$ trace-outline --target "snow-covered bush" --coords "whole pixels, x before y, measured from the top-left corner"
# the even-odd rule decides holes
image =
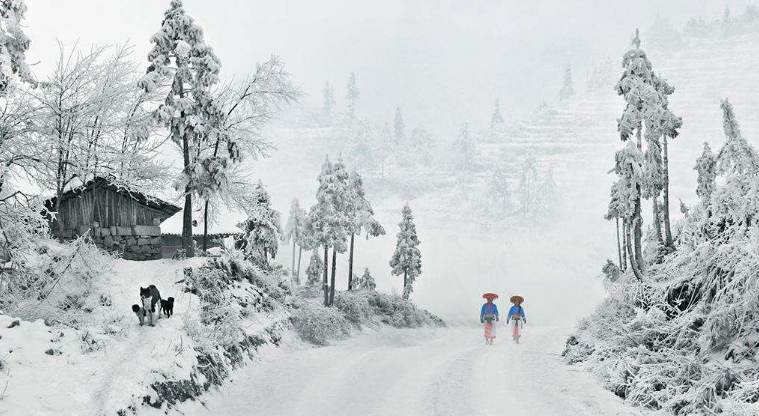
[[[92,312],[100,303],[100,295],[94,287],[93,282],[97,275],[110,270],[113,259],[97,249],[87,235],[67,244],[60,244],[49,240],[39,239],[30,240],[30,244],[36,245],[36,251],[24,253],[9,264],[9,268],[0,274],[0,309],[10,315],[29,321],[42,319],[50,323],[56,322],[74,326],[86,320],[86,315]]]
[[[241,322],[243,318],[259,312],[272,312],[275,308],[275,304],[285,302],[289,289],[282,278],[285,272],[281,268],[275,268],[274,274],[265,273],[250,262],[243,259],[239,253],[231,251],[220,257],[211,259],[204,265],[196,269],[191,269],[186,272],[184,282],[185,290],[198,296],[201,302],[196,312],[184,315],[185,329],[202,351],[209,352],[220,346],[228,350],[245,340]]]
[[[744,227],[732,227],[711,238],[706,233],[696,234],[688,230],[708,228],[708,220],[701,207],[691,211],[675,253],[666,256],[661,264],[650,264],[645,281],[640,282],[627,271],[615,281],[606,281],[610,296],[592,315],[581,322],[576,333],[568,341],[564,356],[568,363],[582,362],[604,382],[604,386],[631,404],[665,410],[679,416],[705,412],[741,414],[740,409],[756,409],[759,404],[759,372],[755,363],[759,355],[759,253],[749,243],[752,233]]]
[[[436,325],[443,326],[443,321],[425,310],[418,309],[415,305],[396,294],[388,294],[371,290],[340,292],[336,297],[334,306],[344,314],[347,320],[357,325],[375,325],[379,323],[384,323],[399,328],[410,328],[428,325],[432,326]]]
[[[296,305],[299,308],[293,312],[292,319],[294,327],[303,340],[319,345],[325,345],[331,339],[337,339],[345,337],[349,332],[351,328],[351,324],[338,309],[323,306],[321,302],[317,299],[304,299]]]
[[[210,268],[187,274],[185,284],[189,291],[196,294],[201,300],[200,306],[183,317],[185,330],[201,351],[208,352],[214,351],[218,346],[230,348],[240,341],[242,334],[240,322],[240,311],[235,306],[227,289],[228,281],[228,275],[221,270]]]

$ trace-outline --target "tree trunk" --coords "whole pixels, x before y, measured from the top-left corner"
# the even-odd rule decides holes
[[[189,185],[185,187],[185,202],[183,214],[182,242],[186,257],[194,257],[194,246],[192,238],[192,190]],[[183,162],[185,170],[191,164],[190,155],[189,142],[187,132],[182,132],[182,138],[181,136],[183,155]],[[180,87],[179,94],[180,98],[184,97],[183,83]],[[180,133],[178,127],[174,127],[173,135],[179,135]],[[186,116],[183,110],[180,115],[181,119]]]
[[[631,267],[636,278],[640,281],[642,281],[642,273],[638,266],[636,258],[638,253],[633,253],[633,248],[631,244],[630,238],[628,235],[627,242],[627,248],[629,255]],[[629,227],[628,232],[629,234]]]
[[[204,206],[204,223],[203,244],[203,252],[207,254],[208,246],[207,242],[208,230],[208,212],[209,202],[210,201],[206,200]]]
[[[627,270],[627,248],[629,228],[626,220],[623,220],[622,229],[622,239],[623,237],[622,245],[623,249],[622,250],[622,270]]]
[[[664,205],[663,210],[664,218],[665,240],[666,246],[669,248],[673,247],[673,242],[670,223],[669,186],[668,161],[668,140],[667,135],[663,135],[663,168],[664,182],[663,195]]]
[[[323,280],[324,304],[324,305],[329,307],[328,278],[328,263],[329,259],[328,254],[328,247],[325,243],[324,250],[324,257]]]
[[[337,252],[335,248],[333,248],[332,264],[331,287],[330,286],[329,304],[330,306],[334,304],[335,287],[336,275],[336,256]]]
[[[658,195],[652,199],[653,218],[654,222],[654,228],[656,237],[659,244],[663,244],[663,239],[661,231],[661,221],[659,207],[658,199]]]
[[[408,300],[407,281],[407,272],[404,268],[404,278],[403,291],[403,295],[402,295],[404,300]]]
[[[293,238],[293,253],[292,258],[291,277],[291,288],[294,284],[295,278],[294,279],[295,271],[295,263],[296,243],[295,238]]]
[[[296,280],[296,284],[300,285],[300,280],[299,278],[301,266],[301,258],[303,249],[302,246],[299,246],[298,256],[297,267]]]
[[[644,265],[642,251],[642,227],[641,204],[641,200],[639,196],[636,200],[633,221],[633,238],[635,251],[634,253],[635,257],[634,259],[640,271],[644,271],[645,266]],[[638,184],[638,195],[640,195],[640,187]],[[633,259],[631,257],[631,264],[633,263]]]
[[[354,243],[354,239],[355,235],[353,232],[351,235],[349,254],[349,260],[348,267],[349,265],[348,274],[348,291],[352,291],[353,275],[352,271],[353,269],[353,265]]]
[[[186,257],[194,257],[194,245],[192,239],[192,197],[190,188],[186,186],[185,191],[186,193],[183,214],[183,221],[182,242]]]
[[[618,217],[615,219],[616,227],[616,231],[617,243],[619,262],[619,266],[620,270],[624,270],[622,268],[622,255],[620,243],[619,219]]]
[[[62,215],[56,215],[55,219],[58,232],[57,237],[59,241],[63,242],[63,233],[65,224],[64,224]],[[63,194],[62,189],[59,188],[57,191],[55,209],[56,213],[60,213],[60,210],[62,195]]]

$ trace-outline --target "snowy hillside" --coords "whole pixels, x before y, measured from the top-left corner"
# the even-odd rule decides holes
[[[157,403],[159,407],[166,400],[178,400],[169,392],[160,389],[183,384],[188,398],[201,393],[204,384],[213,381],[206,378],[200,366],[204,358],[197,338],[187,332],[198,318],[200,303],[197,296],[186,292],[182,283],[184,268],[200,266],[205,261],[199,258],[185,261],[163,260],[147,262],[115,260],[97,276],[83,301],[90,314],[85,314],[72,326],[45,323],[42,319],[32,322],[0,314],[0,361],[3,367],[2,384],[6,387],[1,404],[5,414],[68,414],[113,414],[135,409],[146,403]],[[138,318],[131,311],[131,306],[139,301],[139,288],[155,284],[164,298],[174,297],[174,316],[156,318],[155,327],[139,326]],[[260,339],[262,344],[270,344],[289,324],[289,316],[281,305],[267,312],[251,314],[246,320],[247,335]]]
[[[107,259],[108,268],[99,272],[79,297],[83,311],[75,311],[77,319],[64,326],[52,319],[30,321],[0,314],[0,385],[5,386],[0,403],[4,415],[143,414],[142,406],[149,406],[165,410],[183,401],[196,399],[212,387],[222,385],[234,370],[260,359],[267,349],[285,344],[290,348],[308,348],[311,343],[320,344],[347,337],[363,327],[375,328],[385,325],[408,327],[443,325],[438,319],[393,296],[364,291],[338,295],[335,309],[320,306],[319,292],[303,288],[293,295],[287,285],[274,274],[263,273],[241,260],[225,258],[209,261],[202,258],[140,262]],[[155,284],[164,299],[174,297],[174,316],[156,318],[155,326],[139,326],[138,318],[131,311],[132,304],[139,303],[139,288]],[[50,303],[54,296],[40,302]]]

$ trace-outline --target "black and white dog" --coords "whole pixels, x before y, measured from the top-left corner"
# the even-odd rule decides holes
[[[144,325],[144,319],[146,314],[145,309],[136,304],[132,305],[132,310],[136,315],[138,318],[140,323],[140,327]]]
[[[159,292],[155,285],[151,285],[147,288],[140,287],[140,296],[142,304],[142,308],[144,309],[145,313],[149,318],[149,325],[154,327],[154,313],[156,310],[156,304],[161,301],[161,297]]]

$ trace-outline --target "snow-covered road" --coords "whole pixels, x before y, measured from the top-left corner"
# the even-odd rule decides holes
[[[196,402],[183,405],[178,410],[187,415],[214,415],[237,416],[257,414],[272,416],[283,415],[333,416],[406,415],[506,415],[510,416],[571,415],[639,415],[643,412],[628,407],[579,369],[564,365],[559,355],[567,335],[559,329],[547,327],[528,327],[519,346],[502,337],[494,346],[485,346],[479,328],[455,327],[445,329],[401,330],[387,329],[368,333],[330,347],[283,351],[271,354],[262,362],[240,370],[225,388],[204,396],[205,407]]]

